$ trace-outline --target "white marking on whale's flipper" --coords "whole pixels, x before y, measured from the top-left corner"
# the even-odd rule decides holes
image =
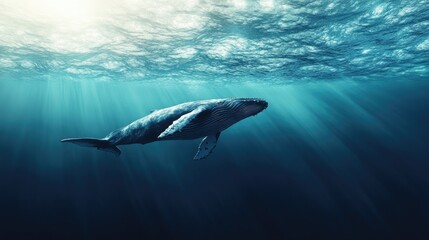
[[[205,158],[210,155],[210,154],[216,146],[218,138],[219,138],[220,134],[220,131],[218,134],[206,136],[201,142],[198,148],[198,151],[194,157],[194,160],[200,160]]]
[[[168,136],[180,131],[201,113],[205,110],[206,110],[206,108],[202,106],[201,106],[188,113],[183,115],[178,119],[174,121],[171,125],[158,136],[158,140]]]

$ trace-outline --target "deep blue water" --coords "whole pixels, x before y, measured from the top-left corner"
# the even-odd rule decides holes
[[[429,239],[429,1],[232,1],[219,3],[212,1],[159,2],[133,1],[57,1],[43,0],[39,2],[2,0],[0,4],[0,186],[0,239]],[[222,133],[216,148],[209,158],[201,161],[192,161],[200,140],[159,142],[142,145],[121,146],[122,155],[118,158],[106,152],[60,143],[60,139],[71,137],[103,137],[110,132],[158,109],[189,101],[230,97],[259,97],[269,102],[269,107],[262,113],[238,123]]]

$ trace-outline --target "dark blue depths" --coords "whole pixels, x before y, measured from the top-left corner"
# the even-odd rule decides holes
[[[379,238],[384,239],[426,239],[429,235],[429,107],[429,82],[422,80],[393,79],[389,81],[342,81],[284,85],[255,84],[178,86],[137,83],[85,82],[62,80],[48,82],[3,81],[0,85],[0,127],[0,234],[2,239],[142,239],[153,238],[176,239],[355,239]],[[156,109],[191,100],[222,97],[262,97],[271,104],[268,109],[255,117],[244,120],[223,133],[213,154],[204,161],[192,161],[199,141],[171,141],[121,147],[123,153],[119,159],[108,153],[59,143],[61,138],[83,136],[100,137]]]

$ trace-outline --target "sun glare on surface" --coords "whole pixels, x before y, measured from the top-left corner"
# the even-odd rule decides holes
[[[16,11],[10,11],[9,14],[14,14],[16,18],[21,18],[28,22],[37,23],[42,23],[56,25],[65,25],[69,26],[89,21],[94,17],[95,11],[94,1],[76,0],[41,0],[37,1],[31,0],[15,0],[17,1],[7,0],[2,3],[7,9]]]
[[[47,14],[51,14],[58,18],[72,18],[74,19],[87,17],[90,13],[90,7],[88,1],[80,0],[42,0],[40,1],[36,1],[39,6],[42,13]]]

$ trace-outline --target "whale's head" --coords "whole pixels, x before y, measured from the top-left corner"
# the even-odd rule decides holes
[[[234,98],[232,99],[228,99],[223,103],[228,110],[234,113],[234,115],[239,117],[241,119],[248,118],[246,117],[254,116],[259,113],[266,109],[268,107],[268,103],[265,100],[257,98]]]

